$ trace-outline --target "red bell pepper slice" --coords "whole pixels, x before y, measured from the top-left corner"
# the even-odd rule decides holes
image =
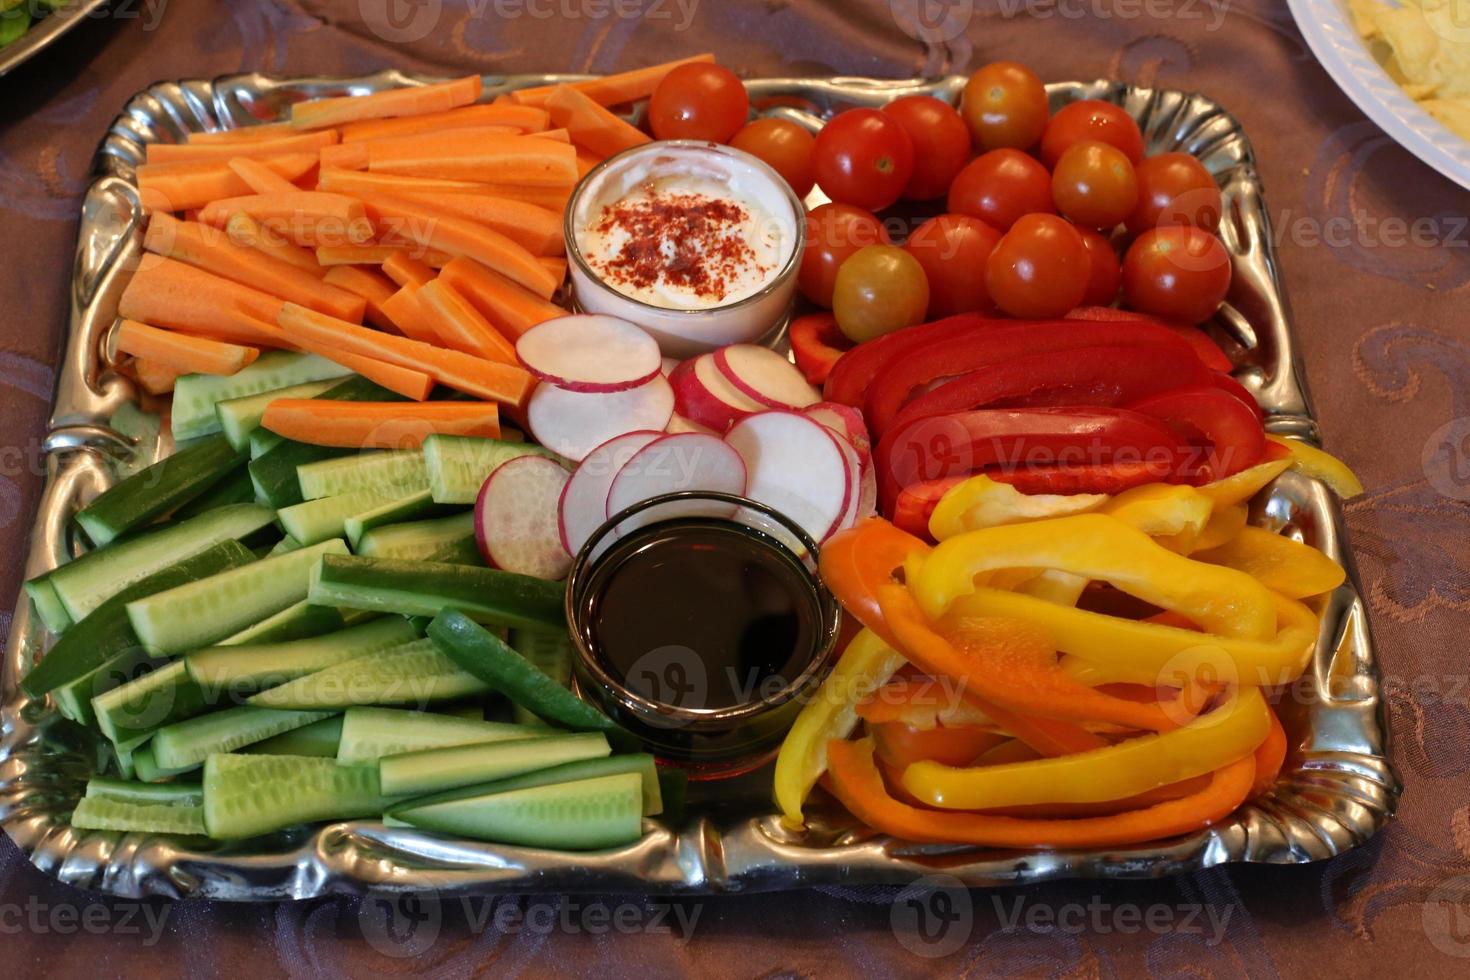
[[[1234,395],[1215,387],[1185,387],[1146,397],[1128,404],[1131,410],[1162,420],[1200,451],[1186,468],[1190,478],[1201,483],[1226,477],[1261,462],[1265,454],[1266,441],[1260,419]]]
[[[894,525],[908,533],[927,540],[932,538],[929,529],[929,519],[940,500],[952,488],[965,480],[969,476],[953,476],[912,484],[903,488],[896,499],[891,520]]]
[[[855,346],[840,332],[834,314],[823,312],[798,317],[791,322],[788,331],[792,352],[796,365],[810,384],[819,386],[825,383],[833,368],[846,351]]]
[[[899,330],[859,345],[843,355],[831,372],[824,386],[824,399],[855,407],[861,407],[868,386],[875,375],[893,359],[903,357],[910,351],[931,342],[970,335],[990,325],[1014,322],[984,317],[974,312],[955,316]]]
[[[1168,321],[1146,314],[1110,307],[1089,306],[1076,308],[1066,314],[1066,318],[1102,322],[1142,321],[1156,323],[1169,328],[1191,345],[1202,362],[1213,370],[1228,373],[1235,367],[1223,350],[1202,330],[1192,324]]]
[[[1024,467],[1019,469],[987,471],[986,475],[998,482],[1006,483],[1029,495],[1052,494],[1060,495],[1091,494],[1115,495],[1137,486],[1166,481],[1173,475],[1171,468],[1163,465],[1161,461],[1123,461],[1075,466],[1065,465]]]

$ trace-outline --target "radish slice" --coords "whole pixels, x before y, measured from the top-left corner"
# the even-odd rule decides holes
[[[719,436],[719,433],[712,429],[675,414],[671,418],[665,430],[668,434],[697,433]]]
[[[613,516],[635,503],[663,494],[681,491],[702,490],[742,495],[746,486],[746,468],[740,454],[717,436],[693,433],[665,436],[646,445],[624,465],[612,482],[606,502],[608,515]],[[726,517],[733,509],[711,501],[691,501],[684,503],[659,506],[630,517],[619,526],[619,532],[624,533],[657,521],[683,516],[719,514]]]
[[[639,387],[609,393],[572,391],[549,384],[538,385],[527,406],[527,421],[532,434],[543,446],[574,461],[580,461],[599,445],[619,435],[640,430],[663,430],[673,413],[674,398],[670,383],[656,373],[652,379]]]
[[[663,436],[659,431],[640,431],[617,436],[594,449],[584,458],[565,486],[559,502],[561,543],[569,554],[576,555],[607,518],[607,498],[614,479],[626,463],[643,447]]]
[[[851,406],[830,402],[820,402],[803,410],[802,414],[812,418],[833,430],[857,452],[861,465],[867,467],[871,452],[871,439],[864,419],[860,411]]]
[[[876,515],[877,511],[877,484],[874,468],[870,464],[863,469],[860,484],[857,520],[860,521]]]
[[[723,432],[739,419],[756,412],[765,411],[765,407],[742,394],[722,375],[714,363],[712,355],[703,355],[681,364],[670,374],[669,381],[675,392],[677,413],[689,420],[717,432]]]
[[[788,516],[820,543],[833,531],[847,514],[853,483],[841,442],[822,424],[795,412],[773,411],[750,416],[736,423],[724,437],[745,461],[747,472],[746,496],[768,505]]]
[[[680,364],[682,362],[677,358],[663,357],[660,372],[667,379]]]
[[[751,344],[738,344],[721,348],[713,353],[714,362],[726,379],[743,394],[766,407],[778,409],[802,409],[822,401],[819,392],[806,381],[794,364],[771,349]]]
[[[657,342],[635,324],[612,316],[583,314],[565,316],[545,321],[531,328],[516,341],[516,353],[527,368],[540,379],[569,390],[580,392],[615,392],[638,387],[660,373],[662,361]]]
[[[572,558],[562,543],[558,528],[558,502],[570,475],[558,462],[539,456],[525,456],[499,466],[484,483],[475,503],[475,527],[477,544],[483,557],[494,567],[547,580],[561,580],[569,572]]]
[[[856,450],[839,435],[828,430],[843,453],[846,466],[849,487],[845,511],[829,534],[834,534],[855,524],[859,515],[863,471]]]

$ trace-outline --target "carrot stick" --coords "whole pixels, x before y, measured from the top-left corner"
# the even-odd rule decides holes
[[[252,124],[211,131],[190,133],[187,138],[188,144],[234,144],[286,137],[297,134],[287,121],[272,123]]]
[[[575,182],[554,186],[534,186],[403,176],[328,168],[323,168],[318,177],[318,189],[368,198],[381,193],[403,196],[422,193],[446,194],[453,193],[476,193],[516,200],[558,212],[563,211]]]
[[[173,391],[177,379],[182,374],[165,365],[155,363],[142,358],[134,358],[127,367],[144,391],[153,395],[162,395]]]
[[[270,230],[285,235],[290,241],[300,244],[336,244],[344,242],[361,243],[372,238],[372,228],[361,201],[345,195],[316,191],[294,190],[267,194],[256,194],[213,201],[201,209],[199,219],[202,223],[222,227],[234,212],[243,212]]]
[[[490,269],[468,258],[460,257],[452,260],[441,270],[440,279],[467,299],[503,335],[514,341],[536,324],[567,315],[568,311],[533,294]]]
[[[448,111],[401,118],[364,121],[347,124],[341,128],[341,142],[347,143],[445,130],[495,126],[511,127],[522,132],[538,132],[545,129],[550,117],[544,110],[535,107],[503,104],[474,105]]]
[[[242,247],[251,248],[291,265],[318,278],[323,278],[326,270],[320,265],[312,251],[280,238],[262,227],[247,214],[236,212],[230,216],[226,223],[225,229],[230,241]]]
[[[372,355],[338,349],[314,349],[302,344],[302,349],[311,350],[387,389],[416,401],[422,401],[428,398],[434,386],[434,378],[424,372],[396,364]],[[368,331],[378,337],[388,337],[392,335]]]
[[[284,301],[259,291],[175,260],[149,254],[139,258],[138,267],[119,299],[118,316],[245,346],[290,347],[287,338],[275,323]]]
[[[486,130],[461,130],[396,140],[369,142],[369,171],[402,175],[456,179],[477,179],[492,173],[499,182],[528,184],[536,186],[563,185],[576,180],[575,151],[570,145],[534,136],[490,132]]]
[[[136,169],[140,200],[145,210],[176,212],[202,207],[215,200],[250,194],[252,189],[228,166],[227,159],[195,163],[165,164],[143,164]],[[315,153],[279,155],[257,159],[285,179],[293,181],[305,175],[318,163]]]
[[[300,190],[296,185],[280,176],[254,159],[247,157],[232,157],[226,163],[256,194],[265,194]]]
[[[450,260],[451,256],[437,250],[388,244],[369,244],[343,244],[318,247],[315,251],[316,260],[321,266],[364,265],[380,266],[394,255],[403,252],[433,268],[440,268]]]
[[[397,325],[383,312],[381,305],[395,293],[394,284],[385,276],[373,270],[353,265],[334,265],[327,269],[321,281],[361,297],[365,303],[365,321],[381,329],[398,332]]]
[[[568,261],[565,257],[555,256],[543,256],[538,258],[538,261],[555,275],[559,283],[565,279],[568,267]]]
[[[466,255],[497,271],[544,298],[550,298],[559,284],[526,248],[496,231],[439,209],[408,200],[382,195],[371,200],[368,211],[383,241],[406,242],[456,255]]]
[[[510,199],[471,193],[441,193],[410,191],[403,194],[404,199],[416,202],[446,213],[465,218],[486,226],[518,243],[537,256],[560,255],[565,249],[561,212]]]
[[[349,448],[417,449],[428,434],[439,434],[499,438],[499,409],[494,403],[441,401],[407,405],[395,402],[337,402],[315,399],[277,399],[267,405],[261,424],[267,429],[292,440],[311,444]]]
[[[515,346],[497,331],[492,324],[454,288],[435,279],[418,290],[418,301],[434,318],[434,329],[449,347],[485,358],[510,364],[518,364]]]
[[[526,134],[538,138],[555,140],[557,142],[570,143],[571,139],[569,132],[563,128],[557,128]]]
[[[442,83],[393,89],[367,95],[324,98],[295,104],[291,108],[290,122],[296,129],[315,129],[342,125],[365,120],[424,115],[446,111],[475,103],[481,95],[482,81],[477,74]]]
[[[410,283],[403,285],[379,307],[404,336],[419,342],[436,346],[444,346],[433,316],[419,300],[417,295],[419,287]]]
[[[183,144],[149,144],[147,151],[147,164],[225,160],[235,157],[259,157],[284,154],[315,153],[323,147],[338,142],[336,131],[327,130],[319,133],[298,134],[282,138],[255,140],[236,143],[212,144],[187,143]]]
[[[545,103],[555,125],[568,129],[574,143],[603,158],[631,147],[650,142],[650,137],[617,116],[580,91],[563,85],[555,90]]]
[[[370,356],[428,374],[441,384],[480,398],[518,407],[524,405],[535,385],[535,379],[523,368],[489,361],[459,352],[440,349],[408,338],[396,337],[338,320],[288,303],[279,314],[278,321],[288,337],[303,349],[314,350],[330,358],[335,350]]]
[[[702,53],[694,56],[621,73],[565,84],[604,106],[618,105],[649,97],[662,79],[677,66],[693,63],[712,63],[715,59],[712,53]],[[509,94],[518,104],[542,106],[559,86],[549,85],[520,89]]]
[[[266,294],[295,302],[343,319],[360,322],[366,305],[361,298],[326,284],[310,273],[258,251],[233,244],[226,234],[207,225],[180,221],[165,213],[151,216],[144,242],[147,251],[184,262]]]
[[[216,375],[231,375],[254,362],[260,354],[259,349],[221,342],[160,329],[134,320],[124,319],[119,322],[114,335],[116,350],[180,372]]]
[[[510,136],[522,137],[524,131],[512,126],[487,126],[434,131],[420,134],[369,139],[322,148],[320,162],[323,168],[351,171],[368,170],[374,155],[412,154],[423,148],[425,141],[454,138],[468,140],[475,137]]]
[[[590,152],[578,146],[576,162],[579,178],[583,177],[600,163],[604,158]]]
[[[382,271],[400,287],[412,286],[421,287],[435,278],[435,271],[426,264],[419,261],[404,251],[396,251],[382,263]]]

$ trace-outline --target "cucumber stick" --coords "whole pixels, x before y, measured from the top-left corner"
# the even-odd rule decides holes
[[[385,757],[423,750],[475,743],[524,739],[547,733],[548,730],[409,710],[360,706],[349,708],[344,712],[341,736],[336,755],[339,762],[349,764],[376,762]]]
[[[467,545],[478,556],[475,540],[474,514],[471,510],[445,517],[376,527],[363,534],[355,548],[356,553],[365,557],[405,559],[425,561],[451,547]]]
[[[489,687],[472,675],[462,670],[440,652],[427,640],[417,640],[406,644],[348,660],[254,695],[248,701],[256,706],[300,710],[342,709],[356,705],[421,705],[488,693]]]
[[[49,573],[48,579],[73,620],[80,621],[104,602],[133,584],[223,541],[244,538],[275,522],[275,510],[251,503],[221,507],[181,522],[151,530],[85,554]]]
[[[135,680],[96,696],[91,702],[100,731],[119,748],[135,748],[159,728],[196,715],[207,709],[209,701],[202,689],[190,679],[183,661],[174,661]]]
[[[267,557],[271,557],[300,549],[303,544],[288,534],[273,546]]]
[[[334,714],[319,721],[243,747],[240,751],[249,753],[306,756],[331,759],[337,756],[343,725],[343,715]]]
[[[190,676],[205,690],[215,695],[255,693],[342,662],[412,642],[418,638],[418,630],[402,617],[383,617],[363,624],[314,637],[285,642],[211,647],[191,653],[184,658]]]
[[[423,448],[429,486],[434,501],[443,504],[473,505],[486,479],[501,465],[513,459],[529,455],[542,455],[567,465],[561,457],[541,446],[475,437],[432,434],[424,439]]]
[[[349,373],[346,369],[318,355],[279,351],[265,352],[253,363],[233,375],[223,376],[194,374],[181,377],[176,381],[172,402],[171,425],[175,439],[184,440],[221,432],[221,423],[215,409],[219,402],[324,379],[341,377]]]
[[[129,602],[155,594],[232,569],[246,566],[254,561],[254,555],[237,541],[228,538],[130,584],[94,608],[62,635],[41,661],[32,668],[21,681],[21,687],[30,697],[37,697],[85,678],[139,645],[125,608]],[[89,699],[104,689],[96,689],[85,695]]]
[[[609,756],[612,750],[601,732],[546,736],[488,743],[475,743],[423,750],[380,759],[380,776],[384,794],[391,796],[420,795],[513,776],[566,763]]]
[[[233,646],[243,644],[281,642],[316,636],[342,628],[344,624],[342,614],[335,608],[315,605],[303,600],[292,605],[220,641],[220,646]]]
[[[156,805],[196,806],[203,803],[202,786],[196,783],[151,784],[134,781],[112,779],[103,777],[94,777],[88,781],[84,795],[88,798],[107,799],[136,803],[144,803]]]
[[[72,624],[73,620],[57,593],[48,573],[24,582],[25,590],[43,624],[47,630],[59,634]]]
[[[182,774],[194,772],[198,767],[192,766],[179,770],[170,770],[159,767],[155,760],[152,744],[143,744],[132,753],[132,760],[137,779],[150,784],[157,784]]]
[[[353,550],[357,551],[359,543],[365,533],[380,526],[396,524],[433,516],[442,508],[434,503],[430,490],[424,489],[377,506],[349,517],[344,524],[344,531]]]
[[[298,466],[298,478],[303,499],[310,500],[339,495],[359,490],[374,488],[385,492],[384,501],[428,488],[424,454],[418,450],[364,452]],[[398,491],[388,494],[389,489]]]
[[[262,458],[266,453],[287,441],[284,437],[263,428],[258,428],[249,435],[248,442],[250,459],[253,461]],[[254,484],[254,479],[252,475],[252,484]]]
[[[254,503],[254,492],[247,468],[240,466],[202,494],[176,510],[170,517],[170,521],[181,521],[217,508],[232,505]]]
[[[323,820],[378,816],[384,807],[377,766],[341,766],[334,759],[260,754],[213,754],[205,761],[203,781],[205,823],[210,836],[219,839],[239,839],[260,835],[301,823]]]
[[[564,585],[510,572],[455,564],[355,556],[325,556],[313,575],[308,599],[321,604],[419,616],[435,616],[444,608],[460,609],[477,621],[515,628],[565,629]]]
[[[509,791],[623,773],[636,773],[642,778],[643,816],[653,816],[665,811],[659,770],[653,756],[645,753],[634,753],[576,761],[507,778],[444,791],[426,796],[414,797],[389,809],[388,816],[395,816],[401,810]]]
[[[528,846],[575,850],[607,848],[633,843],[642,836],[641,817],[643,807],[642,776],[629,772],[466,797],[451,801],[394,807],[392,818],[423,829],[482,840]]]
[[[202,805],[177,805],[126,801],[112,798],[87,796],[79,801],[71,817],[72,826],[81,829],[109,830],[114,831],[193,835],[205,835],[204,809]]]
[[[509,635],[509,645],[527,661],[563,687],[570,689],[572,672],[572,643],[567,632],[516,630]],[[534,724],[540,719],[520,703],[513,703],[513,716],[516,722],[522,724]]]
[[[289,536],[304,545],[311,545],[330,538],[343,536],[347,519],[400,497],[402,491],[392,485],[380,487],[369,486],[335,495],[308,499],[301,503],[282,508],[278,513],[282,526]]]
[[[279,399],[312,399],[341,382],[337,376],[220,401],[213,407],[223,434],[236,449],[248,450],[251,435],[260,425],[267,407],[273,401]],[[344,372],[340,367],[337,372],[338,376]]]
[[[155,733],[150,743],[159,766],[173,770],[201,765],[208,756],[217,752],[227,752],[324,719],[332,713],[323,711],[290,711],[239,705],[221,711],[202,715],[163,727]]]
[[[93,698],[128,683],[167,664],[167,659],[151,657],[141,646],[133,645],[93,670],[75,679],[62,683],[51,690],[50,695],[63,716],[82,725],[96,729],[97,722],[92,703]]]
[[[97,547],[105,546],[123,533],[147,524],[207,491],[245,461],[245,454],[236,450],[222,437],[209,437],[141,470],[108,489],[77,514],[75,519]]]
[[[326,555],[343,555],[346,551],[345,541],[335,539],[277,556],[128,603],[127,610],[132,627],[145,647],[156,653],[175,653],[210,645],[307,597],[308,583],[315,565]]]

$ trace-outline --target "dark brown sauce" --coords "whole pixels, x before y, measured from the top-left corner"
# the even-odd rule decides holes
[[[820,607],[808,573],[795,559],[754,531],[728,522],[694,520],[657,524],[634,532],[614,544],[589,583],[594,652],[606,671],[623,686],[651,701],[683,708],[725,708],[771,697],[797,678],[816,652],[820,627]]]

